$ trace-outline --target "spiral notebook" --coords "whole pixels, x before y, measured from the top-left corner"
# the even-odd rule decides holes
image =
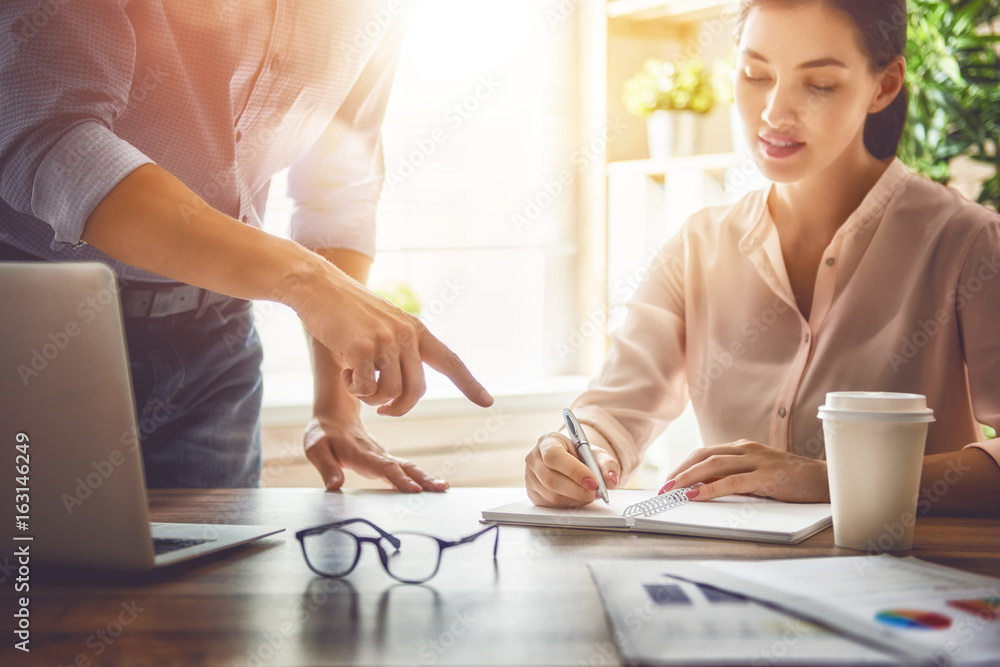
[[[691,502],[685,495],[686,489],[677,489],[664,494],[650,497],[650,490],[616,490],[610,492],[610,507],[599,500],[585,507],[568,509],[537,507],[527,499],[481,512],[483,520],[511,524],[657,533],[777,543],[795,544],[831,525],[832,521],[830,504],[798,504],[746,496],[729,496],[709,501]]]

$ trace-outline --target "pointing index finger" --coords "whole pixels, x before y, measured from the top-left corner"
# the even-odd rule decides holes
[[[424,363],[449,378],[458,389],[472,402],[482,407],[490,407],[493,403],[493,398],[483,386],[474,377],[458,356],[431,333],[424,331],[420,341],[420,355]]]

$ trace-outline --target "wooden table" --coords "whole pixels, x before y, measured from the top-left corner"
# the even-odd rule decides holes
[[[14,652],[9,631],[0,652],[1,665],[201,665],[613,665],[621,663],[586,563],[595,558],[774,558],[857,554],[834,546],[830,528],[797,546],[577,530],[503,526],[500,530],[499,558],[494,568],[488,538],[446,551],[439,575],[425,585],[403,585],[388,577],[370,545],[352,576],[340,581],[316,577],[308,570],[293,532],[298,529],[344,518],[366,517],[388,530],[407,528],[454,539],[479,529],[480,510],[523,498],[523,489],[453,489],[445,494],[406,495],[380,491],[325,493],[319,489],[270,489],[150,492],[153,520],[283,525],[288,531],[242,548],[145,577],[33,571],[31,585],[32,653]],[[918,521],[912,556],[970,571],[1000,576],[1000,519],[933,517]],[[9,602],[4,602],[5,627],[10,627]]]

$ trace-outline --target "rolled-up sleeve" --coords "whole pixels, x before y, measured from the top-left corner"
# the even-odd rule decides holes
[[[397,18],[380,45],[372,54],[344,102],[319,140],[289,171],[289,195],[295,203],[291,223],[292,239],[309,248],[342,248],[356,251],[371,257],[375,255],[375,222],[377,206],[385,175],[381,128],[394,77],[405,28],[405,15]]]
[[[130,172],[152,160],[113,133],[114,123],[128,103],[135,62],[135,34],[124,8],[125,0],[80,0],[40,3],[29,0],[6,0],[0,7],[0,34],[5,43],[0,68],[0,198],[14,210],[38,218],[54,228],[53,250],[79,243],[86,222],[96,206]]]
[[[1000,217],[990,213],[990,219],[977,235],[969,250],[955,292],[955,304],[960,324],[974,414],[978,422],[990,426],[1000,434],[1000,385],[996,382],[1000,375],[1000,266]],[[1000,438],[990,441],[974,443],[967,446],[982,448],[1000,464]]]

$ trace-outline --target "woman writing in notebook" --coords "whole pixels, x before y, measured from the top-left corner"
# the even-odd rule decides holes
[[[737,18],[739,41],[735,99],[754,161],[773,185],[728,207],[708,209],[693,216],[659,254],[633,301],[600,374],[572,406],[587,433],[609,490],[635,472],[650,441],[692,401],[706,446],[694,452],[667,478],[664,490],[702,484],[687,494],[695,502],[735,493],[757,494],[791,502],[829,502],[822,428],[816,412],[828,391],[899,391],[925,394],[937,417],[928,432],[921,487],[932,510],[1000,508],[1000,442],[984,443],[980,424],[1000,427],[1000,216],[951,190],[913,174],[895,157],[906,114],[905,72],[906,0],[743,0]],[[543,435],[526,458],[527,495],[539,506],[578,506],[594,501],[597,484],[562,432]]]

